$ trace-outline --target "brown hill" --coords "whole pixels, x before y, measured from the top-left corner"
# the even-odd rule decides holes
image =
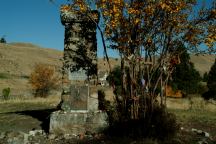
[[[26,96],[30,94],[30,87],[28,83],[28,78],[35,65],[35,64],[39,63],[50,64],[48,65],[53,65],[58,68],[62,67],[61,66],[61,63],[60,58],[62,57],[62,53],[63,52],[52,49],[42,48],[38,46],[31,44],[25,43],[21,43],[1,44],[0,42],[0,97],[2,89],[9,87],[11,88],[11,94],[14,95],[19,96],[26,95]]]
[[[199,56],[195,55],[191,55],[191,62],[194,63],[195,68],[199,71],[202,76],[205,72],[209,72],[209,71],[215,60],[216,56],[216,55],[202,54],[204,55],[197,55]]]
[[[3,88],[10,87],[13,95],[29,95],[30,86],[28,84],[28,78],[33,69],[35,64],[39,63],[43,63],[55,66],[56,68],[60,69],[62,65],[62,63],[60,59],[62,58],[63,52],[57,50],[39,47],[39,46],[27,43],[21,43],[1,44],[0,42],[0,95]],[[205,72],[209,71],[210,68],[214,62],[214,60],[216,56],[214,55],[198,55],[200,56],[191,55],[191,60],[194,64],[196,69],[202,74]],[[104,59],[100,58],[98,60],[98,69],[102,71],[109,71],[107,62]],[[115,65],[119,65],[120,63],[119,59],[114,58],[110,58],[111,67],[113,68]]]

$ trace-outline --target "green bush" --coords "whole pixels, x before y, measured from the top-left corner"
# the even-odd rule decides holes
[[[182,43],[178,48],[177,50],[183,53],[180,55],[180,59],[181,63],[177,65],[174,71],[171,76],[172,78],[169,84],[173,87],[171,88],[177,89],[175,90],[180,90],[187,95],[190,94],[194,94],[198,92],[200,85],[200,83],[202,79],[199,73],[195,68],[193,63],[190,60],[190,56],[187,52],[186,48]]]
[[[8,87],[9,88],[4,88],[2,91],[2,96],[4,100],[8,100],[10,95],[10,88]]]
[[[211,99],[211,98],[216,100],[216,58],[215,61],[210,70],[208,74],[207,84],[208,90],[207,92],[202,95],[202,97],[206,100]]]
[[[0,40],[0,43],[6,43],[6,40],[3,36]]]
[[[9,77],[10,76],[6,73],[0,73],[0,79],[8,79]]]
[[[109,85],[113,85],[113,83],[116,87],[117,86],[121,85],[121,67],[119,66],[118,66],[114,67],[114,68],[111,72],[107,78],[107,80],[109,83]]]
[[[207,82],[208,80],[208,73],[206,71],[203,76],[203,82]]]

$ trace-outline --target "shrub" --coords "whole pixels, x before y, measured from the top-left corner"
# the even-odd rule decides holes
[[[191,62],[190,61],[190,56],[187,51],[185,46],[182,43],[178,48],[177,50],[183,53],[180,55],[180,59],[181,63],[177,65],[173,73],[172,74],[172,81],[170,81],[171,86],[175,89],[180,90],[187,95],[188,94],[194,94],[198,92],[200,86],[199,86],[200,81],[202,80],[200,75],[198,71],[194,68],[194,64]]]
[[[0,73],[0,79],[8,79],[9,78],[9,74],[5,73]]]
[[[10,88],[8,87],[9,88],[4,88],[2,91],[2,96],[4,100],[8,100],[9,98],[10,92]]]
[[[174,137],[179,129],[179,125],[177,122],[176,117],[174,114],[170,113],[167,112],[165,107],[161,108],[161,107],[157,102],[152,105],[152,109],[145,109],[150,106],[146,106],[142,107],[140,104],[139,111],[146,111],[145,115],[139,114],[139,119],[130,119],[126,117],[122,118],[122,116],[120,119],[116,113],[117,105],[114,104],[112,105],[107,101],[102,98],[106,96],[105,95],[102,91],[98,92],[98,97],[100,93],[102,102],[101,105],[99,100],[99,106],[100,106],[107,112],[108,116],[109,127],[106,131],[108,135],[120,137],[129,137],[137,139],[142,138],[151,138],[161,140],[166,140]],[[150,105],[150,100],[146,100],[146,105]],[[142,101],[139,102],[142,103]]]
[[[30,77],[29,81],[31,85],[33,90],[34,90],[35,97],[47,97],[50,91],[51,90],[57,88],[59,85],[60,80],[58,76],[55,72],[55,71],[54,67],[44,64],[37,64],[34,69],[30,76]]]
[[[206,71],[203,76],[203,82],[207,82],[208,80],[208,73]]]
[[[6,43],[6,40],[3,36],[0,40],[0,43]]]
[[[107,78],[107,80],[109,83],[109,85],[113,85],[114,84],[116,86],[120,86],[121,84],[121,67],[119,66],[118,66],[114,67],[114,68],[111,72]]]
[[[206,100],[211,99],[211,98],[216,100],[216,58],[215,61],[210,70],[208,74],[207,84],[208,90],[207,92],[202,95],[202,97]]]

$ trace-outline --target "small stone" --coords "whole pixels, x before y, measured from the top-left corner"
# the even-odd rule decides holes
[[[197,132],[197,129],[193,128],[190,130],[193,132]]]
[[[69,134],[64,134],[64,139],[69,140],[67,139],[71,139],[71,135]]]
[[[200,140],[202,141],[198,141],[198,144],[207,144],[209,143],[205,140]]]
[[[51,140],[52,140],[56,138],[56,135],[55,134],[51,134],[47,137]]]
[[[204,132],[204,136],[208,138],[210,137],[210,134],[208,132]]]
[[[0,139],[4,139],[6,136],[5,132],[1,132],[3,133],[0,133]]]
[[[197,130],[197,134],[201,135],[203,132],[202,130]]]
[[[32,130],[34,131],[29,131],[29,136],[35,136],[36,135],[36,131]]]

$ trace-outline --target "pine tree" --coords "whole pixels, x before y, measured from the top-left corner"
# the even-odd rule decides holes
[[[173,89],[176,90],[181,90],[185,95],[195,93],[198,91],[199,85],[200,80],[201,82],[201,77],[198,71],[194,68],[194,64],[191,62],[190,61],[190,56],[187,52],[186,47],[182,44],[181,43],[177,49],[177,51],[181,52],[180,59],[181,63],[177,65],[173,73],[172,74],[172,79],[171,84]]]
[[[208,80],[208,72],[205,72],[203,76],[203,82],[207,82]]]
[[[215,61],[210,70],[208,75],[207,86],[209,90],[205,93],[202,95],[204,99],[208,100],[208,99],[212,98],[216,100],[216,58]]]

